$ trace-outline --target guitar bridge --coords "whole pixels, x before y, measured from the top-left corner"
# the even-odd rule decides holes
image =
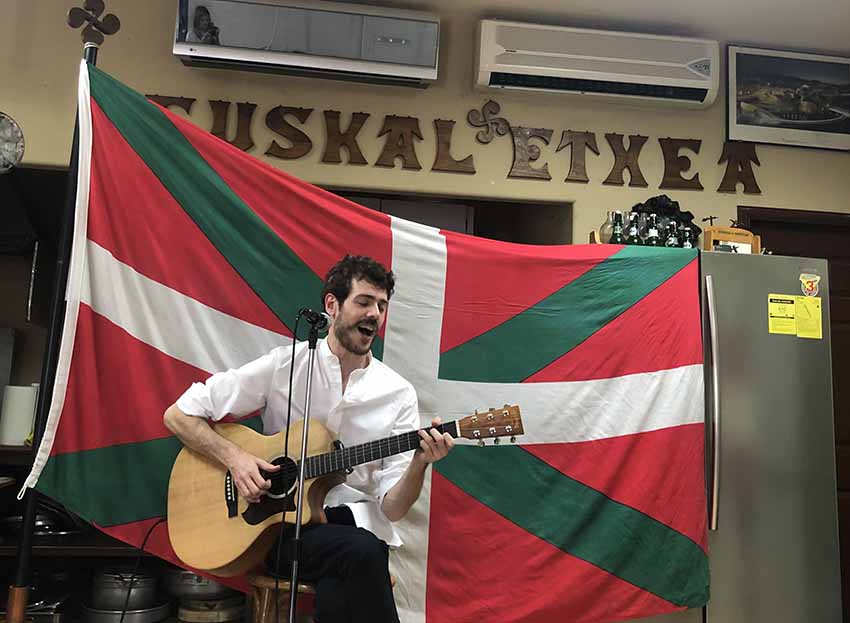
[[[224,492],[226,505],[229,519],[236,516],[238,512],[238,493],[236,489],[232,474],[228,471],[225,476],[224,485],[225,490]]]

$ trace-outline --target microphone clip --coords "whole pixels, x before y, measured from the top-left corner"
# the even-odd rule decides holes
[[[299,315],[305,319],[315,330],[321,330],[326,329],[329,325],[331,320],[328,314],[324,312],[318,312],[308,308],[301,308],[299,311]]]

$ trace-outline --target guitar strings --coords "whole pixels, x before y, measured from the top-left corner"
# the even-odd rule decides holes
[[[308,457],[305,472],[305,477],[312,478],[334,472],[343,471],[354,466],[391,455],[419,448],[419,431],[412,431],[407,433],[337,450],[319,455]],[[280,470],[269,475],[269,479],[276,482],[282,479],[288,482],[292,478],[296,478],[300,468],[300,463],[289,459]],[[436,427],[442,432],[446,424]]]

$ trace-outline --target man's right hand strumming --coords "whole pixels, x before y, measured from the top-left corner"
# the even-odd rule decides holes
[[[254,503],[259,502],[261,496],[265,494],[271,485],[270,480],[264,479],[259,470],[274,472],[278,471],[280,467],[272,464],[234,446],[236,451],[226,465],[232,475],[238,491],[248,502]]]
[[[188,415],[180,410],[175,404],[169,407],[164,414],[163,419],[167,428],[173,433],[187,446],[224,466],[231,472],[239,494],[249,502],[256,503],[272,484],[261,475],[260,471],[277,472],[280,466],[276,466],[248,453],[215,432],[204,418]]]

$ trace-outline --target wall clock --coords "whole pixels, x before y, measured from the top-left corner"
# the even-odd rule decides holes
[[[19,164],[23,157],[25,144],[23,133],[19,125],[9,116],[0,111],[0,174],[6,173]]]

